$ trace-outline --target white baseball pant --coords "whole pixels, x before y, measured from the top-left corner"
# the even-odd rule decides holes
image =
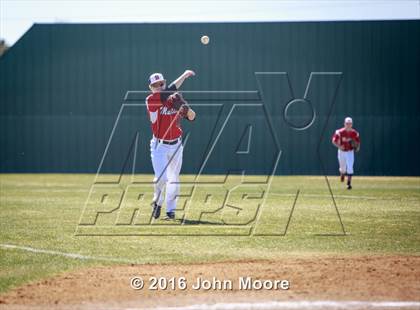
[[[339,149],[338,152],[339,170],[341,174],[348,174],[352,175],[354,171],[353,172],[354,158],[354,150],[348,151],[343,151]]]
[[[154,194],[153,201],[162,206],[165,198],[166,202],[166,212],[173,212],[176,208],[179,192],[179,176],[182,164],[183,150],[181,138],[178,143],[171,145],[159,143],[157,138],[153,137],[150,143],[151,158],[154,171]],[[165,196],[163,194],[166,188]]]

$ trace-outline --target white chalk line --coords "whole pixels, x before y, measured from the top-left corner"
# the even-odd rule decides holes
[[[391,309],[420,309],[420,302],[412,301],[332,301],[324,300],[322,301],[277,301],[249,303],[227,303],[205,304],[199,304],[187,306],[169,306],[167,307],[141,308],[114,306],[92,304],[62,305],[58,308],[54,306],[50,307],[46,306],[41,307],[35,306],[26,306],[20,305],[16,308],[11,305],[10,309],[24,309],[30,310],[41,309],[66,309],[70,310],[77,309],[93,310],[91,309],[114,310],[273,310],[306,309],[320,309],[335,310],[339,309],[350,310],[362,310],[371,309],[378,310],[382,309],[386,310]]]
[[[178,307],[167,307],[149,308],[156,310],[217,310],[253,310],[281,309],[364,309],[368,308],[377,309],[399,309],[403,308],[410,309],[420,309],[420,302],[410,301],[270,301],[272,302],[248,303],[227,303],[205,304],[201,304]],[[125,308],[125,310],[139,310],[139,308]]]
[[[56,255],[74,259],[85,260],[90,260],[105,261],[125,263],[136,264],[136,262],[124,259],[108,257],[98,257],[85,255],[74,253],[63,252],[52,250],[39,249],[25,246],[14,245],[10,244],[0,244],[0,247],[6,249],[14,249],[26,251],[34,253],[39,253],[43,254]]]

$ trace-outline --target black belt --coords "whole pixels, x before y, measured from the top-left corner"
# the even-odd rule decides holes
[[[178,143],[181,139],[179,137],[178,139],[169,141],[167,140],[158,139],[158,142],[161,143],[169,145],[173,145]]]

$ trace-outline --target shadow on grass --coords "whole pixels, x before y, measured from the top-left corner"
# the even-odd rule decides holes
[[[216,225],[221,226],[225,225],[225,224],[218,222],[214,222],[199,220],[180,219],[179,219],[180,223],[183,225]]]

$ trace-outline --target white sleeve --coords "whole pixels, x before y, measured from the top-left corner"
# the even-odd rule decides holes
[[[146,108],[149,114],[150,120],[153,124],[154,123],[157,121],[158,114],[158,110],[154,112],[150,112],[148,108],[148,103],[146,98],[145,105],[146,103]]]
[[[151,122],[154,123],[157,121],[158,113],[158,111],[154,111],[156,112],[149,112]]]

